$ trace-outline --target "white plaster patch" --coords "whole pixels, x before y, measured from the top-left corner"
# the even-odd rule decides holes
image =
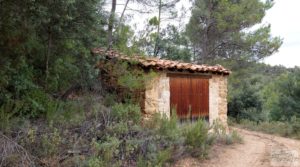
[[[219,95],[219,84],[218,79],[217,77],[213,75],[211,79],[209,81],[209,122],[211,126],[215,120],[218,118],[218,109],[219,103],[218,105]]]
[[[160,113],[165,116],[170,117],[170,92],[169,79],[164,72],[154,79],[153,78],[153,82],[150,83],[148,83],[152,85],[148,85],[146,90],[145,109],[145,113],[148,114]]]

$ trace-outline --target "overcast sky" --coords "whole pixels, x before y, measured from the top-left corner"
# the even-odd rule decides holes
[[[278,65],[280,64],[289,67],[300,66],[300,0],[275,0],[275,5],[268,11],[266,16],[263,21],[263,22],[271,24],[271,31],[272,35],[276,36],[280,36],[283,40],[283,44],[279,50],[279,52],[267,58],[266,58],[264,62],[273,65]]]
[[[283,40],[283,44],[278,52],[269,57],[264,60],[265,63],[273,65],[282,65],[288,67],[300,66],[300,0],[274,0],[275,4],[270,10],[268,10],[262,24],[269,23],[271,24],[271,34],[274,36],[280,36]],[[132,17],[131,22],[136,24],[135,30],[143,29],[146,19],[156,15],[158,13],[154,11],[152,14],[146,16],[145,14],[141,15],[135,13]],[[175,7],[179,10],[182,6],[188,9],[191,5],[189,0],[181,0],[179,4]],[[128,7],[132,9],[139,9],[138,5],[130,3]],[[118,4],[117,9],[117,13],[120,14],[124,6]],[[187,22],[190,15],[190,11],[186,11],[186,17],[184,22]],[[118,3],[122,4],[124,0],[119,0]],[[180,24],[176,20],[176,24]],[[111,6],[108,6],[109,11]],[[109,0],[107,4],[110,4]],[[129,14],[130,12],[126,13]]]

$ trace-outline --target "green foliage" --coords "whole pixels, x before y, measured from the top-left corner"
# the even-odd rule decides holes
[[[121,86],[127,87],[131,90],[138,89],[138,88],[142,88],[143,84],[142,79],[143,81],[143,76],[141,76],[131,73],[126,74],[128,75],[124,75],[120,76],[118,81]]]
[[[159,24],[159,21],[155,15],[154,17],[152,17],[149,21],[149,25],[156,26]]]
[[[117,31],[116,29],[115,39],[116,37],[114,48],[115,48],[119,51],[127,55],[131,55],[141,53],[140,49],[137,45],[136,47],[136,42],[134,36],[134,30],[128,25],[121,25],[121,27],[118,27]]]
[[[115,121],[120,122],[133,122],[131,123],[136,124],[140,123],[141,115],[140,107],[136,105],[124,104],[117,104],[113,106],[112,107],[112,116]]]
[[[243,138],[239,135],[237,131],[235,130],[228,132],[220,121],[221,120],[215,120],[212,126],[212,132],[208,134],[208,141],[207,139],[208,145],[211,145],[216,142],[223,143],[229,145],[237,143],[243,143]],[[231,118],[230,119],[231,121]]]
[[[222,65],[226,65],[231,67],[233,72],[229,77],[228,88],[228,114],[238,120],[241,119],[249,119],[256,122],[263,121],[268,121],[270,118],[270,113],[271,109],[268,107],[271,101],[276,97],[277,91],[270,90],[272,84],[276,78],[280,75],[293,70],[280,66],[271,66],[261,63],[252,63],[228,61],[222,61]]]
[[[163,166],[165,165],[167,161],[169,161],[172,156],[172,150],[170,149],[165,149],[167,150],[162,150],[158,152],[157,158],[155,163],[152,165],[159,166]]]
[[[171,118],[169,119],[164,116],[163,116],[157,121],[158,123],[159,128],[157,130],[158,134],[165,137],[166,142],[169,141],[173,143],[173,144],[177,142],[181,142],[182,138],[180,135],[180,130],[178,126],[178,117],[177,119],[176,114],[172,114]]]
[[[75,102],[70,101],[70,102],[53,101],[49,101],[47,105],[46,119],[50,124],[51,122],[63,125],[68,126],[80,125],[85,119],[85,115],[83,107],[81,103]]]
[[[218,138],[226,135],[226,130],[225,128],[219,119],[215,120],[214,120],[212,127],[213,133]]]
[[[186,141],[185,141],[187,145],[192,147],[193,148],[200,148],[201,150],[205,150],[208,130],[208,128],[206,124],[203,120],[198,120],[196,123],[188,125],[189,126],[191,126],[186,130],[184,135],[186,136]]]
[[[62,139],[58,130],[59,129],[54,128],[52,133],[48,134],[43,134],[41,140],[42,146],[41,150],[43,151],[43,155],[46,156],[52,156],[56,154],[58,154],[59,147],[62,141]]]
[[[112,80],[109,84],[111,84],[106,86],[110,87],[114,87],[115,90],[117,87],[121,87],[129,90],[130,91],[138,90],[140,89],[144,89],[145,83],[149,82],[150,81],[156,76],[155,72],[151,71],[147,73],[144,72],[143,69],[138,68],[137,63],[137,62],[133,60],[129,62],[123,62],[119,61],[115,62],[103,62],[103,68],[104,70],[102,72],[103,80],[109,78]]]
[[[191,52],[190,45],[189,41],[182,30],[181,30],[177,27],[173,25],[167,25],[167,27],[163,29],[160,33],[160,36],[158,41],[157,38],[157,32],[150,33],[153,31],[153,27],[150,26],[146,27],[145,34],[143,34],[137,39],[135,44],[139,47],[144,49],[146,54],[149,55],[153,55],[153,47],[156,42],[157,48],[157,56],[164,59],[177,60],[181,60],[186,62],[190,62],[192,57]]]
[[[103,1],[93,0],[86,1],[80,0],[75,0],[53,1],[49,0],[43,1],[34,1],[30,0],[18,1],[15,0],[11,1],[6,0],[0,3],[3,10],[0,11],[1,20],[0,18],[0,48],[1,52],[0,69],[1,78],[0,81],[0,106],[5,105],[11,101],[22,104],[23,108],[15,114],[33,117],[46,113],[47,107],[47,101],[51,100],[52,96],[57,96],[68,88],[74,83],[78,83],[85,88],[90,88],[98,73],[94,69],[95,57],[90,57],[90,49],[105,36],[103,29],[103,25],[104,16],[100,5]]]
[[[299,123],[299,119],[298,119],[294,117],[291,121],[279,122],[281,121],[272,121],[268,122],[268,121],[261,122],[259,123],[248,120],[245,119],[240,121],[238,125],[236,122],[233,122],[233,125],[237,126],[251,130],[264,132],[265,133],[274,134],[286,137],[298,138],[299,139],[300,138]]]
[[[263,118],[262,109],[262,100],[260,100],[260,97],[256,90],[248,84],[247,83],[242,86],[241,90],[234,95],[230,100],[228,104],[228,115],[234,117],[238,119],[247,119],[255,121],[261,121],[265,118]]]
[[[97,157],[93,157],[89,159],[88,162],[88,167],[101,167],[105,166],[104,162],[98,158]]]
[[[286,120],[290,121],[292,117],[295,117],[300,118],[300,102],[299,104],[300,98],[300,69],[295,67],[294,71],[287,73],[283,74],[276,79],[266,87],[264,91],[264,95],[263,95],[266,100],[265,107],[265,109],[270,111],[270,115],[271,119],[277,121],[281,120],[282,121]]]
[[[103,162],[108,163],[104,165],[109,165],[109,163],[111,163],[113,159],[114,155],[118,154],[119,151],[118,148],[121,143],[119,139],[115,137],[112,137],[108,136],[105,140],[104,142],[99,143],[95,142],[94,144],[96,148],[99,152],[99,155],[103,155],[101,157],[103,161]]]
[[[192,60],[192,51],[190,48],[190,44],[184,32],[180,31],[180,29],[172,25],[169,25],[162,31],[161,36],[158,44],[159,50],[158,55],[162,58],[172,60],[181,60],[187,62],[191,62]]]
[[[242,60],[247,61],[256,61],[268,56],[277,51],[282,43],[281,39],[277,37],[271,37],[270,32],[270,26],[262,26],[251,32],[246,29],[260,23],[265,15],[265,12],[272,7],[271,1],[264,2],[257,0],[240,0],[242,1],[224,0],[217,1],[211,0],[196,0],[193,2],[192,15],[186,28],[187,34],[193,45],[197,56],[196,61],[203,63],[212,63],[219,59],[232,59],[238,61]]]
[[[26,119],[28,123],[24,123],[14,127],[13,131],[2,131],[12,136],[16,132],[21,135],[13,140],[19,143],[27,150],[28,154],[35,156],[34,162],[38,162],[46,166],[77,166],[136,166],[162,166],[169,165],[180,156],[190,154],[197,156],[202,156],[207,153],[208,149],[207,133],[207,126],[202,120],[194,124],[180,125],[174,113],[170,119],[157,114],[153,119],[141,121],[141,114],[139,106],[129,103],[116,103],[112,106],[108,108],[99,102],[99,98],[82,97],[82,100],[55,101],[50,101],[46,114],[46,117],[32,120]],[[65,161],[60,161],[60,156],[66,156]]]
[[[298,94],[299,82],[299,69],[296,67],[291,69],[280,66],[270,66],[258,63],[243,63],[240,65],[229,64],[234,68],[233,73],[229,78],[229,93],[228,114],[244,127],[253,130],[263,131],[263,132],[293,137],[298,136],[298,132],[293,126],[298,124],[291,120],[299,119],[299,99]]]
[[[108,107],[111,106],[113,106],[115,104],[116,100],[116,95],[114,94],[107,94],[104,96],[103,103],[104,105]]]
[[[14,114],[18,113],[18,111],[23,107],[20,105],[12,102],[8,102],[0,107],[0,130],[4,132],[8,130],[10,130],[11,126],[12,119],[14,118]]]
[[[208,126],[201,119],[193,124],[179,125],[174,113],[170,120],[158,114],[150,121],[142,121],[140,107],[128,102],[133,101],[132,92],[144,90],[145,86],[156,74],[151,71],[145,75],[140,69],[132,68],[137,62],[106,62],[107,72],[116,79],[116,83],[111,82],[113,88],[105,90],[120,94],[108,94],[103,98],[85,100],[61,100],[62,95],[74,85],[78,85],[84,90],[96,91],[98,72],[93,66],[99,57],[90,55],[90,49],[104,44],[107,34],[105,28],[108,14],[103,12],[103,0],[63,0],[59,1],[47,0],[42,1],[28,0],[5,0],[1,2],[0,19],[0,48],[1,52],[0,67],[0,131],[11,137],[32,155],[39,165],[48,166],[62,166],[60,158],[66,156],[72,166],[163,166],[182,155],[189,154],[203,157],[207,152],[208,146],[219,140],[229,144],[242,141],[236,131],[225,135],[225,130],[218,124],[214,125],[215,133],[208,135]],[[264,26],[252,31],[244,31],[260,22],[273,3],[267,1],[251,0],[231,1],[195,0],[192,15],[185,33],[178,27],[169,25],[165,28],[161,27],[161,16],[151,18],[143,33],[136,39],[134,30],[124,23],[115,30],[113,47],[128,55],[141,54],[145,53],[167,59],[198,62],[219,62],[231,68],[234,72],[230,78],[229,105],[229,114],[237,118],[242,123],[252,128],[286,136],[299,136],[299,100],[299,69],[291,71],[281,67],[270,67],[265,65],[252,63],[276,52],[281,44],[280,38],[270,36],[270,26]],[[161,13],[167,12],[176,17],[176,12],[168,10],[173,8],[179,0],[158,1],[146,1],[150,5],[158,7]],[[288,122],[262,122],[268,119],[269,113],[272,120],[283,120]],[[113,90],[119,88],[124,90],[122,94]],[[273,82],[274,77],[281,74],[283,75]],[[102,99],[104,104],[99,104]],[[116,103],[121,101],[126,103]]]
[[[233,130],[232,132],[226,135],[226,141],[225,139],[226,143],[226,144],[241,143],[243,143],[243,138],[239,135],[237,131]]]

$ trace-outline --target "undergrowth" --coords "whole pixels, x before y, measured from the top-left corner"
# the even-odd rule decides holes
[[[210,137],[208,124],[203,120],[199,120],[194,123],[190,123],[180,124],[174,113],[170,119],[158,114],[147,120],[143,120],[139,106],[131,103],[116,103],[111,98],[107,99],[100,97],[83,96],[76,100],[58,101],[51,101],[43,114],[38,117],[18,117],[5,113],[5,108],[1,108],[0,112],[1,122],[0,144],[0,150],[2,150],[0,157],[0,161],[3,166],[17,166],[20,164],[29,164],[37,166],[89,166],[93,167],[110,166],[167,166],[173,164],[182,157],[187,156],[191,156],[199,158],[205,158],[210,147],[215,142],[209,142]]]
[[[291,119],[291,121],[282,122],[280,121],[268,121],[256,122],[245,119],[241,120],[238,122],[231,118],[229,122],[231,125],[243,128],[250,130],[263,132],[265,133],[278,135],[280,136],[293,138],[300,139],[300,122],[299,118],[295,118],[295,117]]]

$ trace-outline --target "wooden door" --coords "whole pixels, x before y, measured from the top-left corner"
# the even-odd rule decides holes
[[[171,109],[175,109],[178,117],[183,119],[186,118],[191,118],[208,117],[209,115],[209,82],[208,78],[203,78],[199,76],[171,76],[170,79],[170,101]]]

